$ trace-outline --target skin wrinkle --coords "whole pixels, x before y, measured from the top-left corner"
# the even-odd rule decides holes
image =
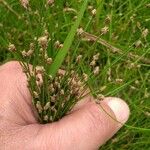
[[[27,99],[25,95],[24,97],[24,94],[19,90],[21,95],[26,103],[27,107],[28,109],[29,107],[28,112],[26,109],[26,117],[28,113],[29,114],[31,114],[29,115],[33,118],[27,120],[26,121],[27,124],[33,123],[37,123],[38,121],[37,117],[36,110],[34,110],[34,108],[33,104],[27,102]],[[27,119],[27,116],[26,118]]]
[[[12,109],[13,107],[13,111],[16,115],[17,116],[21,119],[20,122],[23,122],[21,121],[23,118],[24,122],[24,126],[26,123],[30,123],[32,122],[30,121],[34,119],[34,121],[31,121],[33,122],[37,122],[35,118],[33,116],[32,118],[31,120],[26,120],[28,117],[26,117],[30,114],[32,116],[34,115],[32,114],[33,112],[31,108],[34,108],[31,106],[31,95],[30,97],[27,95],[30,95],[29,92],[27,88],[25,88],[27,84],[27,82],[26,82],[22,79],[26,77],[25,76],[22,72],[21,69],[16,75],[15,77],[16,79],[10,81],[13,81],[15,86],[16,86],[15,88],[17,89],[15,93],[9,92],[8,96],[10,96],[7,101],[9,101],[8,105],[10,106],[9,108]],[[18,102],[18,101],[20,98],[21,97],[22,97],[22,102]],[[7,80],[7,76],[5,76],[5,81]],[[26,107],[26,109],[23,109],[22,106]],[[23,93],[19,91],[24,91],[24,93],[22,94]],[[23,97],[21,96],[23,95],[26,95]],[[13,67],[16,68],[20,68],[18,67]],[[23,105],[18,105],[18,104],[22,104]],[[22,81],[20,84],[20,80]],[[15,99],[14,101],[14,97],[16,97]],[[16,102],[16,98],[18,99]],[[30,107],[27,107],[29,106],[30,104]],[[21,111],[25,110],[24,111],[24,112]],[[12,88],[14,89],[13,86]],[[27,104],[28,106],[26,106]],[[8,110],[10,109],[6,109]],[[12,73],[13,75],[13,72]],[[11,87],[11,84],[10,85]],[[25,98],[26,97],[26,100]]]
[[[58,150],[56,149],[60,150],[57,148],[59,146],[58,143],[59,143],[58,139],[60,139],[57,137],[61,135],[56,133],[60,132],[59,131],[59,124],[55,122],[55,123],[50,124],[40,125],[40,128],[38,133],[34,140],[34,144],[35,144],[37,149],[46,150],[50,149],[49,148],[49,146],[50,144],[50,148],[53,150]],[[57,147],[55,146],[57,145]]]
[[[89,131],[92,133],[95,133],[95,130],[97,130],[98,133],[98,130],[97,129],[93,128],[93,124],[94,123],[94,124],[96,123],[98,126],[97,122],[90,123],[92,124],[88,124],[88,128],[89,128],[87,131],[87,122],[90,122],[91,121],[88,115],[89,112],[83,112],[87,114],[87,116],[83,115],[80,114],[80,119],[82,119],[82,123],[86,122],[85,123],[85,125],[81,125],[86,127],[85,132],[83,127],[82,129],[82,132],[81,133],[85,135],[87,135],[87,137],[84,137],[85,140],[89,138],[89,133],[86,132]],[[63,131],[63,130],[66,132],[64,133],[66,136],[67,138],[66,129],[66,128],[71,130],[68,131],[70,131],[72,135],[78,135],[74,133],[74,132],[78,131],[78,127],[79,129],[79,133],[81,129],[80,125],[77,125],[75,124],[76,130],[72,129],[74,130],[72,132],[70,126],[69,128],[70,124],[71,123],[66,121],[66,123],[64,127],[62,126],[61,125],[61,123],[65,121],[66,119],[68,120],[72,120],[73,122],[74,123],[75,123],[74,119],[76,117],[72,117],[71,115],[65,118],[64,116],[63,120],[60,121],[59,124],[60,122],[60,126],[61,128],[63,127],[64,129],[61,129]],[[68,141],[68,139],[65,139],[65,137],[63,142],[61,139],[61,144],[59,145],[67,145],[68,148],[70,143],[65,142]],[[58,136],[53,135],[54,139],[57,141],[59,141]],[[74,141],[74,137],[70,136],[72,137],[69,139],[70,141]],[[59,128],[58,126],[57,128],[57,132],[60,133],[61,133],[61,132]],[[65,150],[65,147],[61,146],[60,146],[63,150],[63,147]],[[97,140],[96,143],[99,143],[99,140]],[[70,146],[71,149],[72,145],[72,143]],[[92,106],[91,111],[92,109],[94,110]],[[94,118],[93,118],[93,119],[97,120]],[[99,136],[99,135],[100,134],[96,135]],[[53,145],[52,142],[51,145]],[[77,144],[76,142],[75,145]],[[91,140],[90,138],[89,140]],[[78,118],[77,119],[78,121]]]
[[[8,150],[10,150],[10,148],[11,146],[11,149],[16,150],[14,149],[19,149],[19,146],[21,150],[23,147],[23,150],[29,150],[29,148],[30,144],[32,148],[30,149],[32,150],[33,148],[32,142],[37,134],[38,134],[38,129],[37,125],[33,125],[35,124],[27,126],[19,127],[17,128],[19,129],[13,129],[14,134],[12,134],[8,136],[5,137],[9,138],[5,140],[5,145],[3,146],[7,146],[8,144]],[[29,134],[24,134],[24,133],[28,133]],[[6,148],[5,150],[7,150]]]

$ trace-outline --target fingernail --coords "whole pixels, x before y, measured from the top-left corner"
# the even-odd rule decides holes
[[[130,111],[128,105],[122,100],[118,98],[109,97],[104,100],[110,108],[111,108],[115,115],[117,120],[118,121],[124,124],[128,119],[129,117]]]

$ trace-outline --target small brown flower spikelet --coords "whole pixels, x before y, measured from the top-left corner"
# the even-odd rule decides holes
[[[106,97],[102,94],[98,94],[97,97],[99,100],[102,100]]]
[[[98,75],[100,71],[99,65],[98,67],[97,65],[94,69],[94,72],[93,70],[94,75]]]
[[[27,57],[27,53],[24,49],[21,53],[23,57]]]
[[[29,0],[20,0],[21,5],[25,8],[26,8],[26,10],[29,5]]]
[[[31,56],[33,54],[34,50],[30,49],[26,54],[27,56]]]
[[[47,36],[43,36],[39,38],[38,37],[39,46],[40,44],[41,48],[45,49],[47,47],[48,43],[48,37]]]
[[[102,86],[100,89],[101,93],[102,92],[108,87],[106,86]]]
[[[34,98],[39,98],[39,94],[35,91],[33,91],[33,94]]]
[[[118,83],[119,84],[123,82],[123,79],[121,79],[117,78],[116,80],[115,78],[116,83]]]
[[[143,30],[145,31],[142,32],[142,37],[145,38],[146,38],[149,33],[149,30],[147,28]]]
[[[101,34],[104,34],[105,35],[109,30],[110,29],[106,26],[101,29]]]
[[[40,101],[37,101],[36,106],[37,109],[39,113],[42,113],[43,109]]]
[[[34,43],[30,43],[30,49],[33,50],[34,50],[35,46]]]
[[[94,17],[96,14],[96,9],[93,9],[91,12]]]
[[[61,89],[60,94],[63,95],[64,95],[64,91],[65,90]]]
[[[106,25],[110,24],[111,20],[111,16],[110,15],[106,15],[108,16],[105,18],[105,24],[108,24]]]
[[[10,43],[8,47],[8,50],[12,52],[15,52],[16,50],[16,49],[15,45]]]
[[[44,110],[48,110],[50,107],[50,102],[47,102],[45,106],[44,105]]]
[[[81,58],[82,60],[82,55],[78,55],[76,59],[77,64],[79,61],[80,63]]]
[[[61,42],[57,40],[54,44],[54,47],[57,48],[59,47],[60,43]]]
[[[93,67],[96,65],[96,61],[94,60],[92,60],[90,64],[90,66],[94,66]]]
[[[48,115],[45,115],[43,119],[44,121],[48,121],[49,118]]]
[[[52,58],[47,58],[46,60],[47,64],[52,64]]]
[[[47,0],[47,4],[50,5],[52,5],[54,2],[54,0]]]
[[[59,48],[63,48],[63,44],[61,44],[60,43]]]
[[[83,28],[79,28],[78,30],[77,28],[77,35],[81,35],[84,31]]]
[[[45,71],[44,67],[42,66],[37,66],[36,69],[36,74],[43,74]]]
[[[93,56],[93,60],[97,61],[99,58],[100,54],[98,52],[97,54]]]
[[[88,75],[85,73],[83,73],[83,78],[85,82],[88,81]]]
[[[139,40],[134,43],[136,44],[134,44],[136,48],[138,48],[142,46],[142,42],[143,41]]]

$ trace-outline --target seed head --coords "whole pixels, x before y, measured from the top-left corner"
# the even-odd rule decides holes
[[[141,40],[139,40],[135,42],[135,47],[138,48],[142,46],[142,44]]]
[[[82,55],[78,55],[76,59],[76,62],[80,62],[81,58],[82,60]]]
[[[45,115],[43,119],[45,120],[43,121],[48,121],[48,115]]]
[[[44,37],[40,37],[38,40],[40,46],[45,49],[47,47],[48,41],[48,37],[46,36],[42,36]]]
[[[39,98],[39,94],[35,91],[33,91],[33,94],[34,98]]]
[[[49,33],[47,29],[44,31],[44,37],[45,35],[48,39],[49,36]]]
[[[59,47],[60,43],[58,40],[54,43],[54,47],[57,48]]]
[[[109,28],[106,26],[101,29],[101,32],[104,36],[109,30]]]
[[[30,49],[33,50],[34,50],[35,46],[34,43],[30,43]]]
[[[27,57],[27,53],[24,49],[21,53],[23,57]]]
[[[85,83],[88,79],[88,75],[85,73],[83,73],[83,76]]]
[[[8,49],[8,50],[12,52],[16,51],[16,48],[14,44],[9,44]]]
[[[37,108],[39,113],[42,113],[43,107],[42,109],[41,102],[39,101],[37,101],[36,105],[36,109]]]
[[[43,74],[45,71],[44,67],[42,66],[37,66],[36,69],[36,74]]]
[[[110,15],[107,15],[106,19],[105,17],[105,24],[108,24],[106,25],[110,24],[111,19]]]
[[[96,66],[93,72],[95,74],[93,75],[98,75],[100,70],[99,67],[100,66]]]
[[[46,62],[48,63],[46,64],[51,64],[52,62],[52,58],[47,58]]]
[[[48,5],[52,5],[54,2],[54,0],[48,0],[47,3]]]
[[[102,86],[100,89],[101,93],[102,92],[108,87],[106,86]]]
[[[142,33],[142,37],[146,38],[149,32],[148,28],[147,30],[146,28]]]
[[[47,102],[45,106],[44,105],[44,110],[48,110],[50,107],[50,102]]]
[[[115,78],[116,83],[120,83],[119,84],[123,82],[123,79],[121,79],[117,78],[116,80]]]
[[[93,56],[93,60],[97,61],[99,59],[99,55],[100,55],[98,52],[97,54]]]
[[[88,7],[88,10],[92,10],[93,8],[92,4],[91,6],[90,4]]]
[[[61,89],[60,94],[63,95],[64,95],[64,91],[65,90]]]
[[[98,94],[97,97],[100,101],[101,100],[105,98],[106,97],[102,94]]]
[[[58,48],[63,48],[63,44],[60,44]]]
[[[33,54],[34,50],[30,49],[26,54],[27,56],[31,56]]]
[[[51,102],[55,102],[56,100],[56,96],[54,95],[52,96],[51,97]]]
[[[139,80],[136,80],[135,83],[137,85],[141,84],[140,83]]]
[[[97,61],[93,60],[92,61],[90,64],[90,66],[93,66],[93,68],[96,64],[96,62]]]
[[[94,17],[96,14],[96,9],[93,9],[91,12]]]
[[[77,28],[77,35],[81,35],[84,31],[83,28],[79,28],[78,30]]]
[[[42,53],[44,52],[44,49],[42,48],[40,48],[39,52]]]
[[[27,9],[27,8],[29,4],[29,0],[20,0],[21,5],[25,8]]]

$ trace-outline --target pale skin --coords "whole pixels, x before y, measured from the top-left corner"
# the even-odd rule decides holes
[[[72,112],[57,122],[44,125],[38,123],[35,111],[31,101],[31,96],[27,86],[26,76],[22,71],[22,69],[18,62],[12,61],[0,66],[0,146],[2,150],[67,150],[96,150],[114,135],[121,127],[127,120],[129,115],[129,109],[126,103],[122,100],[118,98],[111,98],[113,97],[106,98],[98,104],[96,104],[91,96],[86,97],[86,98],[76,105]],[[103,107],[107,112],[107,113],[100,108]],[[111,117],[107,114],[108,113],[112,116]],[[114,121],[116,120],[120,122]],[[121,122],[122,124],[118,123]]]

